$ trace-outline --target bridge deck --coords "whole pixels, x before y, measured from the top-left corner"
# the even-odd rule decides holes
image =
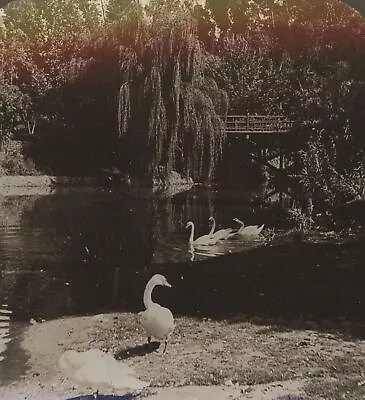
[[[292,128],[294,124],[294,120],[290,120],[284,116],[258,115],[228,115],[224,117],[226,128],[226,133],[253,134],[265,134],[284,133],[288,133]]]

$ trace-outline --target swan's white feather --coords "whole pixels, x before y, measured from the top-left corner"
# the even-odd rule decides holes
[[[198,245],[213,245],[216,243],[217,239],[213,238],[209,235],[204,235],[199,237],[193,241],[193,244]]]
[[[224,240],[228,238],[232,235],[233,231],[233,229],[231,228],[225,228],[227,229],[222,229],[215,232],[212,236],[213,239],[216,240]]]
[[[240,228],[241,229],[237,232],[241,235],[252,236],[256,236],[260,234],[264,227],[264,224],[259,227],[258,225],[252,225]]]
[[[174,329],[174,320],[173,316],[171,312],[168,308],[163,307],[156,303],[152,303],[145,311],[139,313],[141,320],[141,324],[145,330],[148,335],[160,340],[168,338],[171,334]]]
[[[189,244],[193,245],[194,246],[211,246],[215,244],[216,244],[217,240],[212,238],[210,233],[206,235],[201,236],[194,240],[193,238],[195,229],[194,223],[192,221],[188,221],[186,228],[191,227],[191,231],[189,239]]]
[[[142,381],[135,377],[135,371],[123,362],[115,360],[112,354],[103,352],[98,349],[93,349],[83,352],[78,352],[71,350],[64,352],[59,360],[59,366],[65,373],[73,377],[80,382],[87,382],[91,384],[97,384],[105,383],[117,389],[131,389],[136,390],[148,386],[147,382]]]

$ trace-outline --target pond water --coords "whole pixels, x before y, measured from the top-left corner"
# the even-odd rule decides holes
[[[171,306],[175,313],[198,316],[231,312],[310,313],[329,313],[336,316],[363,315],[365,302],[362,284],[364,280],[363,255],[363,242],[357,242],[345,249],[334,244],[304,244],[300,246],[284,245],[279,250],[263,239],[246,241],[235,238],[213,247],[208,251],[201,249],[192,252],[188,244],[190,231],[185,228],[188,220],[195,222],[196,236],[209,233],[208,217],[215,216],[217,229],[229,227],[239,228],[232,218],[238,217],[248,225],[265,223],[264,236],[290,228],[285,226],[281,208],[258,206],[254,195],[238,191],[208,190],[198,186],[189,191],[168,197],[142,196],[135,198],[117,190],[80,189],[47,195],[0,196],[0,380],[20,370],[26,357],[19,347],[22,329],[31,322],[56,318],[60,316],[114,311],[137,311],[143,310],[142,295],[146,282],[156,272],[166,274],[174,289],[170,291],[156,290],[157,301]],[[233,253],[228,260],[221,255]]]
[[[250,200],[245,193],[229,193],[195,187],[191,190],[168,198],[151,197],[133,198],[117,190],[80,189],[47,195],[0,196],[0,368],[4,366],[4,358],[16,358],[18,334],[23,326],[33,320],[37,321],[72,314],[96,312],[115,309],[130,310],[131,293],[137,300],[131,302],[142,308],[140,293],[150,275],[151,266],[164,268],[172,263],[197,261],[233,252],[237,252],[260,245],[260,241],[243,241],[236,238],[210,248],[191,251],[188,241],[190,231],[186,230],[186,223],[190,220],[195,222],[195,236],[209,233],[208,217],[215,216],[218,230],[222,227],[240,227],[231,220],[235,217],[244,218],[246,222],[263,223],[262,219],[254,215],[248,205]],[[1,370],[2,377],[11,373],[11,363]],[[143,285],[134,291],[133,284],[137,279]]]
[[[264,222],[261,215],[255,215],[249,205],[250,199],[243,193],[231,193],[195,188],[168,198],[132,198],[116,190],[77,190],[44,196],[8,196],[0,198],[1,223],[0,228],[0,305],[5,303],[12,313],[12,318],[19,320],[55,317],[66,314],[93,311],[98,308],[122,304],[123,293],[118,292],[118,282],[133,274],[146,273],[151,265],[173,262],[196,261],[228,253],[241,251],[259,245],[259,241],[244,241],[234,238],[212,247],[192,252],[188,244],[190,230],[185,229],[188,220],[195,222],[195,237],[208,233],[210,229],[207,218],[214,216],[217,222],[217,229],[228,227],[239,228],[232,220],[236,216],[250,223],[260,224]]]

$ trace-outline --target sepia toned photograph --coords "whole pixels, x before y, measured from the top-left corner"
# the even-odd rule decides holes
[[[0,0],[0,400],[365,400],[365,0]]]

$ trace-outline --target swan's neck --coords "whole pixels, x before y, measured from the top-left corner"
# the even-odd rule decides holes
[[[189,239],[189,242],[190,244],[193,243],[194,231],[194,224],[192,223],[191,227],[191,231]]]
[[[147,283],[144,293],[143,301],[146,309],[148,309],[153,303],[151,295],[153,290],[156,285],[156,284],[150,281],[150,282]]]
[[[216,225],[215,219],[212,219],[212,225],[211,229],[209,233],[209,235],[212,235],[214,232]]]
[[[242,221],[237,218],[236,220],[240,225],[241,223],[241,227],[244,227],[244,222]]]

